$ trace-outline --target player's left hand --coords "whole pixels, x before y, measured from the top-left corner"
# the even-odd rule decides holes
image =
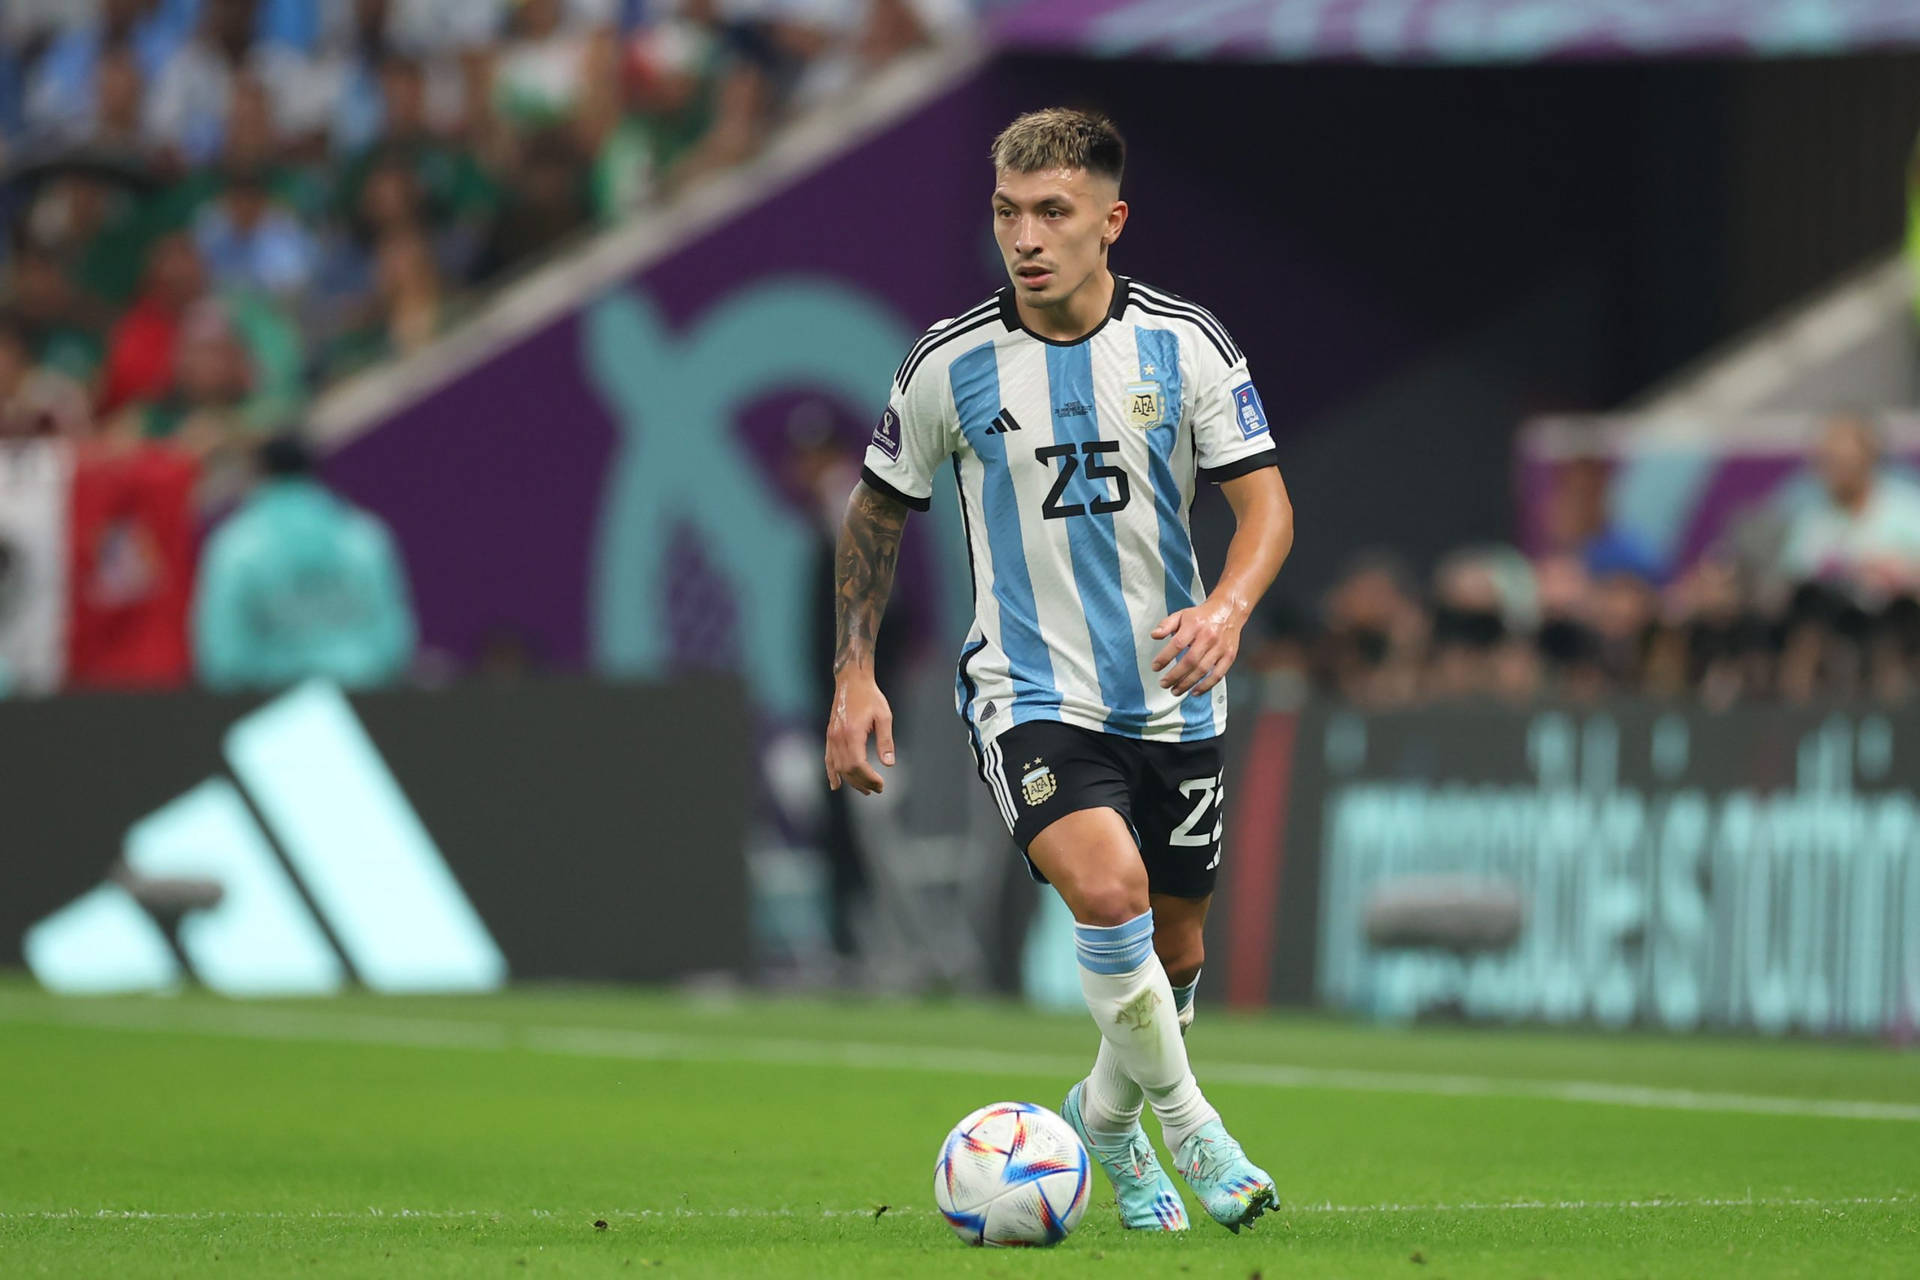
[[[1163,671],[1159,684],[1181,696],[1208,693],[1225,675],[1237,657],[1242,623],[1232,606],[1209,601],[1170,614],[1150,632],[1153,639],[1169,639],[1152,663],[1154,671]]]

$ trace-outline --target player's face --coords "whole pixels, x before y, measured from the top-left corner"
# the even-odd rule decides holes
[[[1001,169],[992,198],[995,237],[1018,297],[1027,306],[1048,307],[1062,304],[1104,266],[1107,247],[1118,238],[1128,212],[1114,182],[1079,169],[1022,173]]]

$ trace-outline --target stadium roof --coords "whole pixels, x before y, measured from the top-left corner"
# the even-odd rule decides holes
[[[1920,45],[1920,4],[1912,0],[1028,0],[1004,10],[995,24],[1005,45],[1016,50],[1074,52],[1096,56],[1263,61],[1352,60],[1392,62],[1522,62],[1547,59],[1594,59],[1710,55],[1803,56],[1879,47]]]

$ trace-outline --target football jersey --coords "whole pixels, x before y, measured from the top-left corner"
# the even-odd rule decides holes
[[[1166,616],[1205,598],[1187,520],[1198,481],[1219,482],[1276,463],[1265,414],[1240,351],[1210,312],[1139,282],[1118,276],[1107,318],[1076,343],[1045,339],[1022,327],[1011,288],[927,332],[902,362],[862,467],[864,482],[917,510],[929,507],[935,469],[950,464],[955,475],[972,569],[975,618],[959,662],[955,700],[981,754],[1011,725],[1047,719],[1134,738],[1177,741],[1212,737],[1225,729],[1225,682],[1206,695],[1181,698],[1161,687],[1151,661],[1165,643],[1149,634]]]

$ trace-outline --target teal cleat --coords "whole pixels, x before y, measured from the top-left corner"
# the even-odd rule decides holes
[[[1210,1215],[1223,1226],[1236,1233],[1270,1209],[1278,1209],[1279,1202],[1271,1177],[1248,1160],[1239,1143],[1215,1119],[1187,1138],[1176,1154],[1176,1164]]]
[[[1114,1188],[1123,1227],[1139,1230],[1186,1231],[1189,1226],[1183,1203],[1173,1183],[1162,1168],[1141,1126],[1136,1122],[1132,1134],[1118,1142],[1096,1144],[1082,1117],[1081,1099],[1085,1080],[1074,1085],[1063,1103],[1062,1114],[1107,1173]]]

